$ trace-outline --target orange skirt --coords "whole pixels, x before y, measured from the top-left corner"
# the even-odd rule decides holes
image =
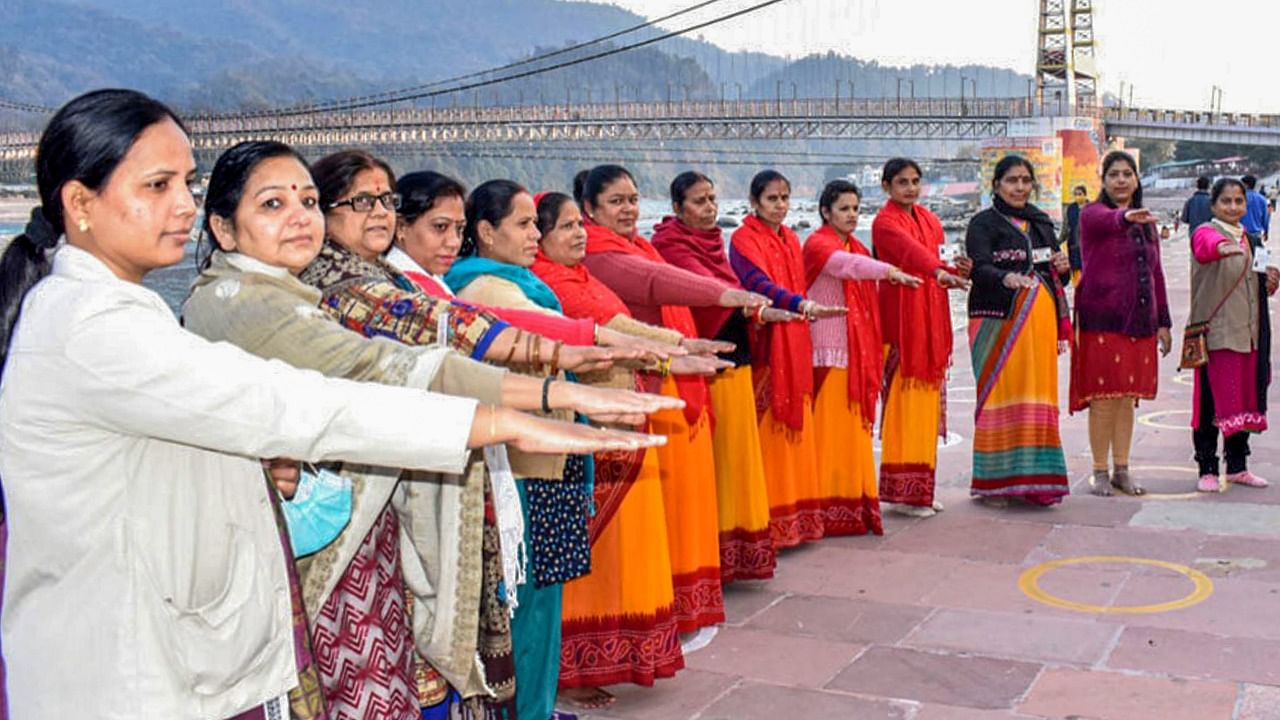
[[[849,401],[847,368],[819,368],[824,376],[818,388],[814,406],[814,426],[818,473],[821,483],[825,536],[883,534],[870,425],[863,422],[860,406]]]
[[[719,524],[721,582],[727,583],[740,579],[766,579],[773,576],[776,563],[776,555],[770,534],[770,508],[758,428],[755,422],[755,408],[751,367],[745,366],[726,370],[709,383],[712,406],[715,413],[714,446]]]
[[[822,489],[818,475],[813,416],[810,401],[806,398],[804,404],[804,429],[798,433],[774,418],[771,408],[759,422],[761,448],[770,505],[770,529],[775,548],[782,549],[821,539],[824,533],[824,511],[820,500]]]
[[[937,447],[937,431],[941,410],[941,385],[928,385],[919,381],[904,381],[900,373],[894,375],[885,404],[881,429],[882,439],[882,453],[880,475],[880,499],[884,502],[891,502],[917,506],[931,506],[934,499]]]
[[[709,416],[705,410],[694,427],[688,425],[682,410],[669,410],[650,416],[650,432],[667,436],[667,444],[657,449],[659,462],[675,596],[675,614],[680,632],[691,632],[703,626],[724,622],[723,594],[720,581],[719,540],[714,452]],[[663,380],[661,394],[677,397],[674,379],[668,377]]]
[[[560,688],[594,687],[627,682],[650,687],[656,678],[672,677],[684,664],[675,621],[672,576],[657,452],[649,449],[638,474],[615,512],[591,547],[591,573],[564,584],[563,595]]]

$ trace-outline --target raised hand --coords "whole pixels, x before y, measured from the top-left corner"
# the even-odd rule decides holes
[[[474,448],[500,443],[507,443],[527,453],[546,454],[584,454],[600,452],[636,450],[665,444],[666,437],[617,430],[596,428],[591,426],[539,417],[504,408],[485,406],[478,409],[473,421],[468,446]]]
[[[720,353],[733,352],[736,348],[735,343],[713,340],[708,340],[696,338],[686,338],[681,341],[681,346],[691,354],[698,355],[712,355]]]
[[[744,290],[733,288],[729,288],[724,291],[720,297],[718,303],[722,307],[735,307],[754,308],[771,304],[769,299],[762,295]]]
[[[939,269],[936,275],[936,279],[940,286],[945,289],[968,289],[970,286],[970,281],[966,278],[955,275],[945,270]]]
[[[766,323],[795,321],[804,319],[802,315],[777,308],[766,308],[759,314],[759,320]]]
[[[1159,218],[1147,208],[1137,208],[1128,210],[1124,214],[1124,219],[1128,222],[1136,224],[1156,224]]]
[[[1002,278],[1002,284],[1007,288],[1016,290],[1022,288],[1032,288],[1036,286],[1037,282],[1033,276],[1014,272],[1009,272]]]
[[[896,268],[891,268],[886,278],[889,283],[898,285],[902,285],[913,288],[919,287],[923,281],[919,278]]]
[[[1244,250],[1239,244],[1228,241],[1224,241],[1218,244],[1217,248],[1218,256],[1225,257],[1244,254]]]
[[[677,398],[618,389],[600,388],[581,384],[556,381],[548,389],[548,405],[554,409],[570,409],[599,422],[638,425],[643,422],[646,416],[658,411],[684,408],[684,402]]]
[[[587,372],[605,370],[611,367],[615,361],[639,359],[645,355],[644,351],[637,349],[613,348],[605,348],[590,346],[565,345],[561,347],[558,362],[560,369],[576,372]],[[543,360],[549,361],[550,357]]]
[[[669,367],[669,373],[677,375],[697,375],[710,376],[715,374],[720,370],[733,367],[733,363],[713,356],[699,355],[692,355],[673,359]]]

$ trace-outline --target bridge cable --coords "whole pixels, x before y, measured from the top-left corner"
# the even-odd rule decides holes
[[[303,108],[292,108],[242,113],[192,115],[190,119],[242,119],[262,117],[289,117],[358,109],[441,96],[489,86],[546,73],[601,59],[651,45],[743,16],[785,1],[781,0],[766,0],[745,8],[698,23],[626,45],[615,47],[589,55],[510,75],[465,84],[440,90],[410,92],[402,95],[397,91],[392,91],[395,95],[372,100],[342,101]]]

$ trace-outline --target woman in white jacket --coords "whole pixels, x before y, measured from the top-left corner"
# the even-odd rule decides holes
[[[0,260],[0,460],[8,541],[1,620],[9,706],[13,717],[225,718],[276,703],[298,684],[300,665],[295,646],[296,589],[291,587],[273,501],[258,458],[332,459],[460,473],[471,447],[503,441],[536,452],[579,452],[638,447],[655,441],[642,436],[552,422],[463,399],[394,387],[342,381],[257,359],[229,345],[209,343],[181,329],[160,297],[138,284],[148,271],[180,261],[197,212],[188,185],[196,177],[191,145],[181,122],[163,105],[137,92],[105,89],[68,102],[50,121],[37,148],[37,178],[42,205]]]

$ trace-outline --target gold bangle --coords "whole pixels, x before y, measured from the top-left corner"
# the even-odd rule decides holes
[[[523,335],[523,330],[516,328],[514,337],[512,340],[510,348],[508,353],[502,364],[505,366],[510,365],[518,346],[520,340]]]
[[[597,323],[593,323],[593,345],[600,345],[600,325]]]
[[[671,371],[672,358],[668,357],[659,362],[659,371],[662,376],[666,377],[670,375]]]
[[[553,376],[557,375],[559,368],[559,359],[563,343],[556,340],[550,362],[550,375]]]

